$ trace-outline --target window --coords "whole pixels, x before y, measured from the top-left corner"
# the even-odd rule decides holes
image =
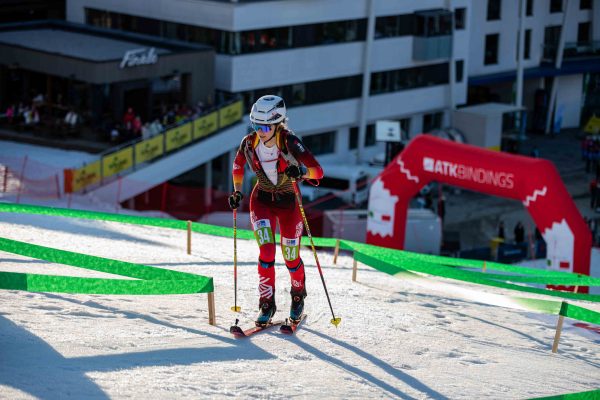
[[[455,11],[454,15],[455,21],[455,29],[457,30],[461,30],[465,29],[466,25],[466,9],[464,8],[457,8]]]
[[[495,20],[499,20],[501,17],[501,0],[488,0],[487,7],[487,19],[488,21]]]
[[[313,155],[319,155],[323,154],[332,153],[335,151],[335,139],[336,131],[330,131],[319,134],[302,137],[302,140],[305,146],[311,151]]]
[[[563,1],[561,0],[550,0],[550,13],[558,13],[562,12]]]
[[[498,64],[498,50],[499,34],[490,34],[485,37],[485,44],[484,65]]]
[[[434,113],[426,114],[423,117],[423,128],[422,130],[425,134],[434,130],[442,127],[443,112],[438,112]]]
[[[583,22],[578,24],[578,27],[577,42],[582,44],[586,44],[590,42],[590,32],[591,26],[590,22]]]
[[[464,73],[464,60],[456,60],[455,63],[455,81],[457,82],[461,82],[463,81]]]
[[[449,63],[442,63],[421,67],[417,67],[379,72],[371,74],[371,84],[370,93],[371,95],[398,91],[430,86],[445,84],[449,82]]]
[[[214,47],[217,53],[234,55],[327,44],[357,41],[364,41],[366,37],[366,19],[349,20],[288,27],[261,29],[237,32],[226,31],[141,17],[94,9],[85,8],[86,20],[87,24],[101,27],[151,35],[203,44]],[[398,31],[409,29],[412,33],[412,27],[406,28],[406,24],[399,20]]]
[[[410,135],[410,125],[411,119],[409,118],[405,118],[400,120],[401,136],[402,139],[408,139]]]
[[[367,147],[372,146],[376,144],[375,124],[368,124],[366,127],[365,142],[364,146]],[[355,149],[357,148],[359,133],[359,127],[351,127],[350,130],[349,145],[349,149]]]
[[[535,0],[527,0],[526,5],[526,16],[532,16],[533,14],[533,1]]]
[[[524,45],[524,49],[523,58],[525,59],[529,59],[530,57],[531,34],[531,29],[527,29],[526,31],[525,29]],[[519,33],[517,33],[516,58],[518,61],[519,53]]]
[[[450,11],[443,9],[437,9],[435,10],[431,10],[416,12],[415,14],[415,28],[414,35],[420,37],[448,36],[452,34],[452,21],[453,15]]]
[[[413,35],[414,31],[414,14],[405,14],[403,15],[399,15],[380,17],[376,18],[375,31],[375,38],[382,38]]]
[[[592,1],[590,0],[580,0],[579,8],[582,10],[587,9],[592,9]]]

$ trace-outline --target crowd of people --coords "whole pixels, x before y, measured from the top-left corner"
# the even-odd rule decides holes
[[[168,126],[177,125],[198,117],[208,109],[203,102],[198,102],[196,106],[192,108],[184,104],[182,105],[177,103],[170,107],[163,103],[159,115],[144,122],[139,114],[132,107],[128,107],[121,120],[112,124],[109,134],[110,141],[114,143],[121,143],[141,138],[145,140],[161,132]]]
[[[81,122],[81,117],[74,109],[46,102],[45,96],[40,93],[30,98],[30,100],[9,104],[4,113],[4,118],[8,125],[18,130],[43,128],[52,133],[61,131],[67,133],[71,133],[78,128]]]

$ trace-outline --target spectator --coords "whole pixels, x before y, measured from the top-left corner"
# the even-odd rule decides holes
[[[123,117],[123,121],[124,127],[126,130],[131,131],[133,127],[133,123],[135,119],[135,112],[134,114],[133,108],[129,107]]]
[[[595,201],[594,207],[596,212],[600,212],[600,180],[596,180],[595,187],[596,188],[595,191],[596,192]]]
[[[525,236],[525,230],[523,225],[520,220],[516,225],[514,229],[514,231],[515,243],[520,244],[524,242]]]
[[[110,141],[113,143],[118,143],[120,139],[119,125],[118,124],[114,124],[110,132]]]
[[[6,117],[10,125],[11,123],[12,125],[15,114],[16,108],[14,104],[12,104],[7,108],[6,113]]]
[[[142,122],[140,117],[138,114],[133,121],[132,125],[132,129],[133,137],[136,138],[140,137],[142,134]]]
[[[151,137],[152,135],[151,128],[151,124],[148,122],[146,122],[142,127],[141,129],[142,139],[145,140]]]
[[[65,124],[72,128],[76,126],[78,122],[79,118],[78,114],[76,113],[71,109],[68,112],[65,116],[64,121]]]
[[[498,227],[498,237],[504,240],[505,238],[505,233],[504,222],[502,221],[500,221]]]
[[[162,132],[164,128],[163,127],[158,118],[156,118],[152,123],[150,127],[150,131],[152,136],[153,136]]]
[[[437,208],[437,213],[441,220],[441,221],[443,225],[445,213],[445,195],[444,197],[443,195],[439,198]]]
[[[198,102],[195,109],[195,113],[198,115],[202,114],[204,111],[205,107],[203,102],[202,101],[198,101]]]
[[[534,158],[539,158],[540,155],[539,150],[537,146],[534,146],[530,153],[530,156]]]

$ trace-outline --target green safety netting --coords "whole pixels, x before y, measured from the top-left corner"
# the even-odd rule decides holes
[[[600,302],[600,295],[557,291],[527,285],[525,284],[584,286],[600,286],[600,279],[579,274],[557,271],[541,270],[486,261],[461,259],[440,256],[419,254],[398,250],[379,247],[347,240],[339,240],[339,244],[341,249],[353,251],[355,259],[376,269],[392,275],[400,274],[409,271],[502,288],[569,299]],[[0,212],[25,213],[110,221],[133,224],[154,226],[177,229],[187,229],[187,221],[68,209],[6,203],[0,203]],[[555,314],[561,309],[561,302],[508,296],[520,304],[537,311]],[[560,314],[600,325],[600,313],[570,304]],[[233,237],[232,228],[221,227],[193,222],[190,227],[194,232],[225,237]],[[331,238],[313,238],[316,247],[334,247],[338,240]],[[238,230],[238,237],[242,239],[254,239],[253,231]],[[486,272],[481,271],[485,262]],[[184,274],[189,277],[196,275]],[[306,237],[304,243],[309,243]]]
[[[582,392],[577,393],[565,394],[553,396],[536,398],[531,400],[596,400],[600,399],[600,390],[594,390],[590,391]]]

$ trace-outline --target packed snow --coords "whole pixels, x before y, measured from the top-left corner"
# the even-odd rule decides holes
[[[257,312],[257,243],[238,240],[238,303],[243,309],[238,315],[229,309],[233,304],[233,239],[194,234],[192,255],[187,255],[185,231],[46,216],[0,213],[0,237],[115,259],[214,277],[218,326],[208,325],[207,295],[129,296],[63,294],[0,290],[0,398],[12,399],[199,398],[286,398],[520,399],[584,391],[600,388],[600,332],[573,325],[578,322],[567,318],[557,354],[551,352],[557,317],[503,306],[497,295],[530,295],[432,277],[393,277],[359,263],[358,282],[352,283],[352,255],[343,252],[334,266],[332,251],[318,252],[335,314],[343,319],[338,329],[330,323],[330,312],[311,250],[303,247],[302,255],[307,267],[307,319],[295,336],[284,336],[275,329],[244,339],[234,339],[227,330],[237,317],[243,327],[250,326]],[[115,276],[0,252],[0,271],[111,278]],[[289,278],[279,253],[277,257],[277,317],[285,317],[289,309]],[[575,302],[585,307],[600,311],[599,304]]]

